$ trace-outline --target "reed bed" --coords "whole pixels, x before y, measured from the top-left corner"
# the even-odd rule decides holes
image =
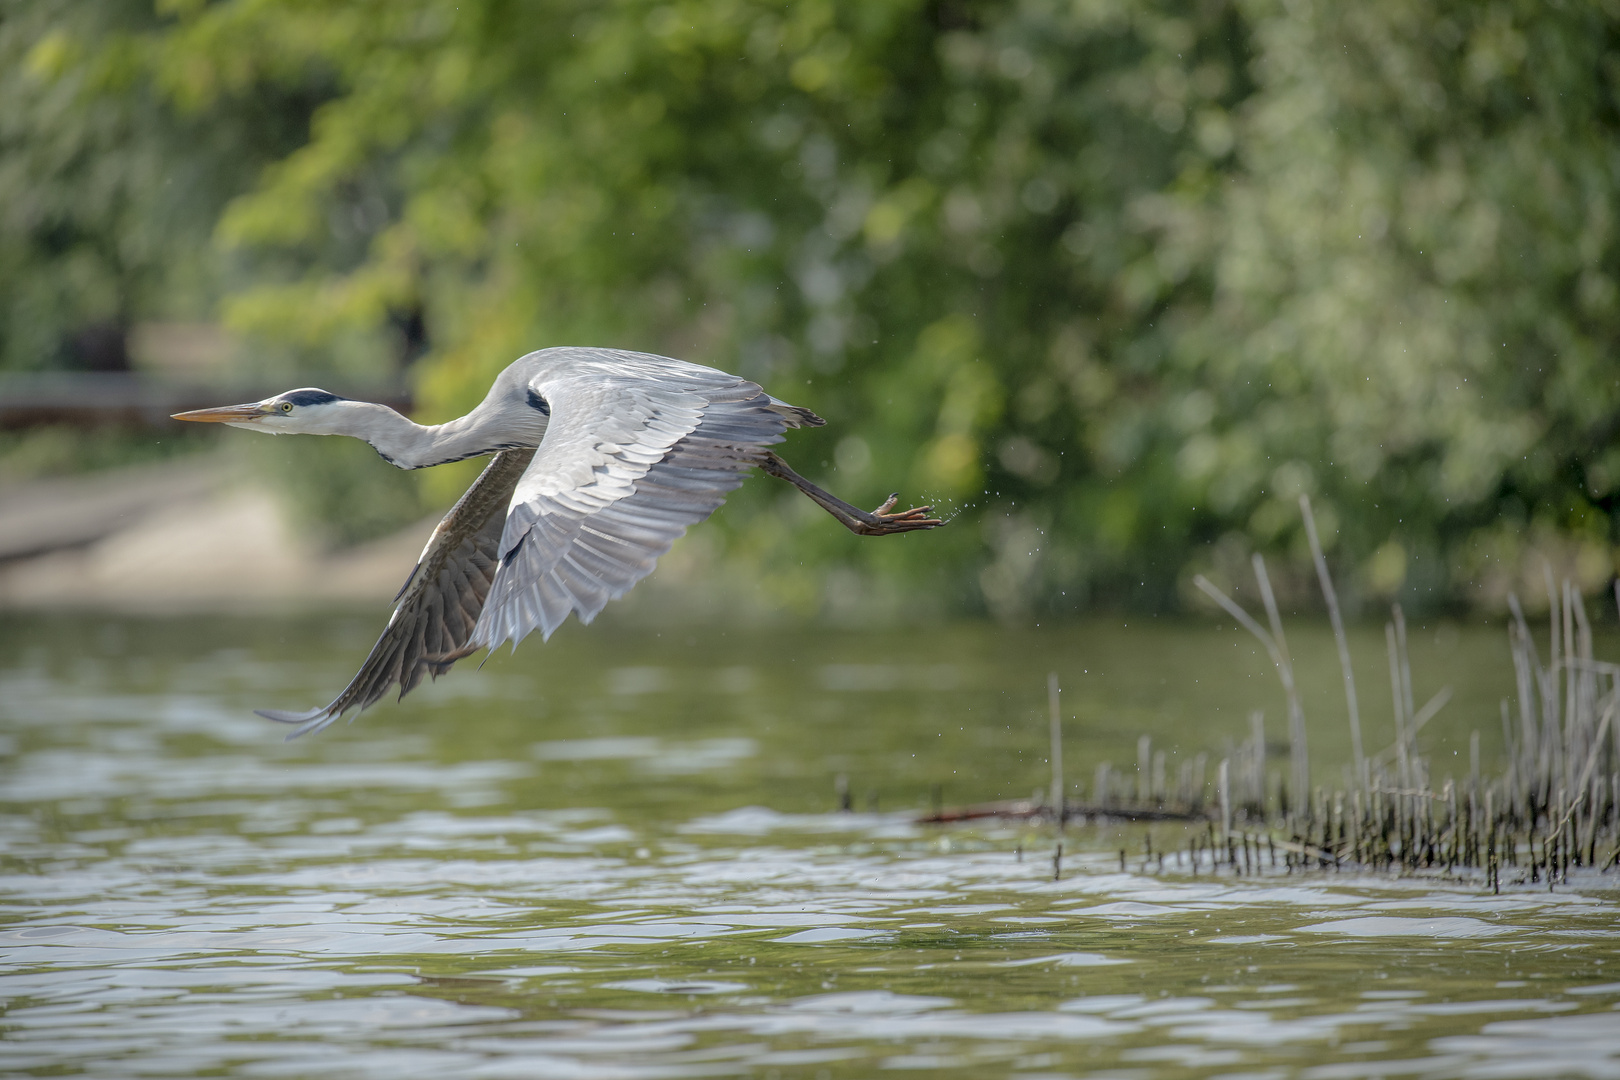
[[[1553,886],[1569,881],[1571,871],[1606,872],[1620,861],[1620,666],[1596,659],[1585,599],[1567,580],[1560,586],[1547,571],[1549,652],[1543,658],[1517,596],[1510,598],[1509,646],[1516,682],[1516,699],[1502,701],[1499,718],[1506,749],[1503,771],[1490,776],[1481,771],[1479,730],[1472,732],[1467,775],[1437,777],[1433,761],[1420,749],[1423,728],[1449,700],[1449,689],[1418,706],[1413,697],[1406,624],[1400,605],[1393,606],[1385,632],[1389,687],[1395,718],[1395,742],[1371,754],[1364,751],[1357,689],[1338,601],[1306,497],[1300,505],[1339,653],[1353,754],[1342,789],[1312,786],[1305,718],[1284,629],[1262,557],[1254,556],[1253,569],[1266,616],[1265,626],[1205,577],[1195,583],[1264,646],[1283,686],[1287,707],[1289,756],[1287,770],[1269,769],[1262,714],[1251,715],[1247,738],[1217,762],[1203,754],[1175,763],[1145,735],[1139,739],[1134,771],[1097,764],[1085,798],[1072,798],[1064,784],[1057,678],[1048,680],[1053,771],[1050,793],[1026,801],[936,810],[923,821],[945,822],[987,817],[1039,818],[1061,828],[1078,820],[1195,822],[1172,851],[1154,850],[1151,831],[1144,842],[1143,868],[1240,874],[1355,869],[1407,874],[1439,874],[1479,881],[1498,892],[1503,884]],[[1061,854],[1054,856],[1054,874],[1061,874]]]

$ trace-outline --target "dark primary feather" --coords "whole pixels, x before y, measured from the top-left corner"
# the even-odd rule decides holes
[[[483,606],[497,568],[498,546],[512,491],[535,453],[530,448],[498,452],[473,485],[439,524],[397,598],[398,604],[383,633],[353,680],[330,705],[301,713],[257,709],[258,714],[272,720],[300,725],[288,738],[323,729],[351,708],[367,708],[398,683],[401,698],[419,683],[424,674],[442,675],[463,651]]]

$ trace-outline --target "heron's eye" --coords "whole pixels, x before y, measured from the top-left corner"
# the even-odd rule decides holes
[[[283,401],[279,407],[281,412],[286,413],[293,411],[294,405],[289,401]]]

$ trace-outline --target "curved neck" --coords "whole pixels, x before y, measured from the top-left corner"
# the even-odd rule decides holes
[[[365,440],[389,463],[404,469],[423,468],[522,446],[537,446],[544,429],[543,417],[537,433],[493,430],[482,406],[462,417],[439,425],[421,426],[390,408],[372,403],[352,402],[345,410],[351,422],[335,433],[347,434]]]

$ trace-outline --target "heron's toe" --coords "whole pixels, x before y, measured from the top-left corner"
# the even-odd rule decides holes
[[[927,505],[908,509],[897,513],[891,512],[898,498],[896,493],[869,515],[865,531],[869,535],[881,535],[934,528],[943,525],[945,521],[928,517],[933,508]]]

